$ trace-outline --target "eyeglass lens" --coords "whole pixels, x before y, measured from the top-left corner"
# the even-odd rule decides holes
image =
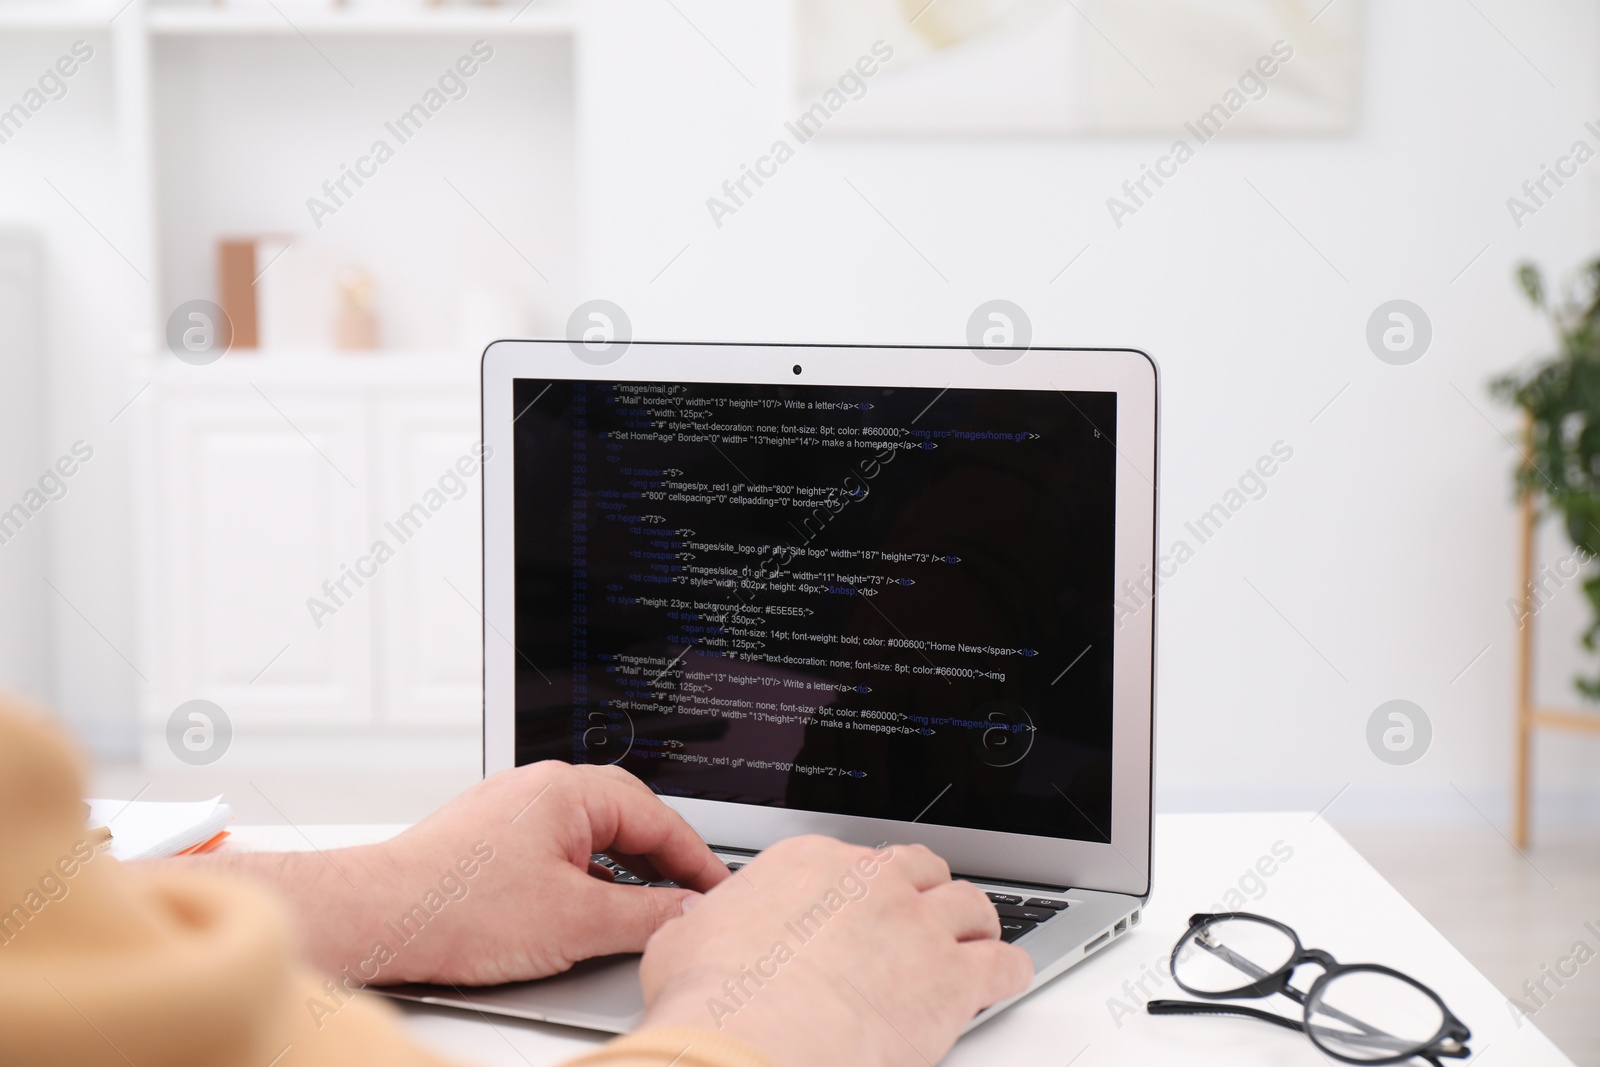
[[[1181,986],[1199,993],[1220,994],[1242,989],[1279,970],[1289,962],[1297,949],[1294,939],[1276,926],[1248,919],[1218,919],[1189,934],[1179,948],[1173,962],[1174,975]]]
[[[1354,1060],[1369,1061],[1389,1058],[1407,1050],[1422,1048],[1437,1035],[1445,1019],[1441,1006],[1431,997],[1410,982],[1379,971],[1353,970],[1336,974],[1305,1004],[1309,1035],[1322,1049]]]

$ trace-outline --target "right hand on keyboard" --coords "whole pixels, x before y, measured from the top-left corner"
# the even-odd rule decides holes
[[[924,1067],[945,1055],[970,1017],[987,1006],[1025,990],[1034,972],[1026,951],[1000,941],[996,909],[981,890],[967,882],[951,880],[947,863],[922,845],[858,848],[821,836],[803,836],[775,844],[656,932],[647,945],[640,972],[648,1011],[643,1026],[717,1029],[788,1067],[836,1067],[847,1062]]]

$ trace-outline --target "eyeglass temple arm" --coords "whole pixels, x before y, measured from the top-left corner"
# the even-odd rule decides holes
[[[1154,1015],[1207,1015],[1240,1016],[1256,1019],[1300,1033],[1306,1033],[1306,1026],[1302,1022],[1267,1011],[1241,1005],[1158,999],[1146,1003],[1147,1013]],[[1313,1026],[1317,1033],[1351,1044],[1359,1043],[1399,1051],[1413,1047],[1413,1043],[1396,1038],[1380,1031],[1362,1035],[1350,1034],[1325,1027]],[[1414,1053],[1425,1058],[1436,1055],[1457,1056],[1462,1054],[1445,1051],[1427,1050]]]
[[[1378,1047],[1406,1048],[1408,1043],[1345,1013],[1324,1002],[1317,1007],[1318,1012],[1361,1031],[1360,1035],[1338,1035],[1344,1040],[1359,1037]],[[1268,977],[1271,973],[1225,945],[1202,938],[1195,939],[1207,951],[1218,956],[1243,973],[1258,980]],[[1285,983],[1283,993],[1298,1002],[1304,1003],[1305,993]],[[1270,1016],[1272,1021],[1283,1023],[1282,1017],[1268,1013],[1258,1013]],[[1319,1033],[1334,1035],[1336,1031],[1317,1028]],[[1232,1012],[1208,1012],[1212,1014],[1235,1014]],[[1181,1004],[1186,1002],[1164,1001],[1168,1004]],[[1304,1032],[1304,1026],[1293,1027]]]
[[[1306,1031],[1301,1022],[1267,1011],[1241,1005],[1183,1001],[1179,1000],[1157,999],[1146,1003],[1147,1013],[1154,1015],[1214,1015],[1243,1016],[1260,1020],[1301,1033]]]
[[[1205,935],[1194,940],[1212,954],[1218,956],[1243,973],[1258,980],[1268,977],[1271,973],[1225,945],[1218,942],[1206,940]]]
[[[1206,942],[1204,937],[1196,937],[1195,942],[1212,955],[1223,958],[1231,965],[1259,982],[1271,972],[1218,942]],[[1401,1045],[1400,1039],[1345,1013],[1325,1002],[1316,1007],[1319,1013],[1362,1031],[1362,1037],[1375,1038],[1374,1045],[1384,1046],[1383,1038],[1396,1043],[1395,1048]],[[1283,995],[1298,1003],[1306,1003],[1306,994],[1286,982],[1283,986]],[[1183,1003],[1175,1000],[1167,1003]],[[1347,1040],[1353,1035],[1345,1035]],[[1277,1019],[1281,1016],[1271,1016]]]

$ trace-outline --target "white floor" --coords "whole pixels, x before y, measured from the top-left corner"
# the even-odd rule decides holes
[[[1489,825],[1401,830],[1338,823],[1339,831],[1504,993],[1537,1010],[1533,1021],[1581,1067],[1600,1065],[1600,954],[1580,965],[1569,962],[1579,941],[1585,942],[1591,956],[1600,949],[1600,829],[1545,829],[1524,857]],[[198,769],[154,774],[127,765],[101,768],[92,779],[91,796],[153,799],[196,799],[222,792],[242,824],[294,824],[416,821],[477,780],[477,770],[349,774],[334,780],[325,774],[262,773],[253,775]],[[1535,989],[1533,1001],[1522,984],[1542,982],[1548,995]]]

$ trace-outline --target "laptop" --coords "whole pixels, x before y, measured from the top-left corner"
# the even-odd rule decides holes
[[[772,842],[818,832],[864,845],[921,842],[991,895],[1006,939],[1028,950],[1037,972],[1030,993],[1136,927],[1150,890],[1157,422],[1157,368],[1136,350],[552,341],[496,341],[483,355],[485,774],[545,759],[618,765],[642,779],[735,869]],[[380,991],[404,999],[612,1032],[628,1032],[644,1014],[635,956],[590,960],[557,977],[484,989],[397,985]],[[1003,1011],[1016,997],[976,1015],[969,1029]]]

